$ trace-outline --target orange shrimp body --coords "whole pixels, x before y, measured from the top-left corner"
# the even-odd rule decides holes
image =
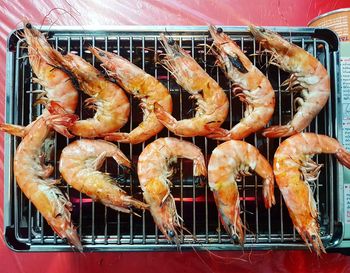
[[[209,186],[213,192],[216,204],[218,208],[223,225],[226,231],[233,239],[237,239],[242,245],[244,241],[244,236],[243,225],[240,217],[239,194],[236,181],[241,180],[242,176],[251,175],[248,171],[253,170],[263,178],[263,196],[266,209],[275,204],[274,189],[274,178],[271,166],[264,156],[260,154],[259,150],[250,144],[243,141],[231,140],[219,145],[214,149],[210,158],[208,166],[208,174]]]
[[[264,130],[263,135],[270,138],[284,137],[292,135],[300,132],[307,127],[318,113],[320,112],[327,102],[330,94],[330,78],[327,71],[317,59],[300,47],[285,40],[278,34],[268,30],[250,25],[249,30],[265,49],[268,52],[272,55],[270,62],[276,65],[287,72],[291,73],[291,77],[283,85],[288,85],[287,90],[296,91],[300,91],[301,97],[297,98],[295,101],[299,106],[292,120],[287,125],[279,126],[273,126]]]
[[[59,181],[49,178],[53,171],[53,166],[44,164],[40,159],[42,158],[41,149],[44,142],[53,128],[61,132],[65,130],[64,128],[76,120],[76,116],[69,114],[63,115],[47,115],[39,117],[32,125],[30,129],[17,148],[14,159],[14,174],[18,185],[26,196],[43,216],[55,232],[62,238],[67,238],[69,243],[75,246],[78,250],[82,251],[82,247],[75,228],[72,223],[70,211],[72,210],[72,205],[62,192],[55,185]]]
[[[79,120],[69,129],[74,135],[88,138],[92,138],[105,135],[107,133],[114,132],[119,129],[127,123],[130,110],[130,105],[127,97],[122,89],[118,85],[111,82],[104,77],[96,68],[79,56],[70,53],[63,57],[61,55],[57,56],[58,61],[77,78],[81,90],[91,97],[86,100],[86,106],[96,111],[94,117],[84,120]]]
[[[179,158],[185,158],[193,160],[193,176],[206,176],[207,173],[205,163],[204,157],[200,149],[192,143],[174,138],[169,137],[158,139],[146,146],[139,158],[137,169],[140,184],[143,191],[143,195],[146,203],[150,205],[150,211],[157,226],[169,241],[175,240],[178,244],[178,230],[181,226],[180,225],[179,217],[176,210],[175,201],[170,192],[171,181],[168,178],[172,173],[168,166]]]
[[[292,136],[281,143],[274,156],[274,172],[277,184],[282,194],[292,220],[295,227],[304,241],[312,244],[314,249],[318,255],[325,251],[319,233],[319,226],[317,222],[317,218],[318,214],[316,204],[308,182],[317,179],[322,166],[311,160],[314,154],[326,153],[335,155],[339,162],[348,168],[350,167],[350,153],[344,149],[336,139],[323,135],[319,135],[312,133],[301,133]]]
[[[24,36],[28,45],[28,49],[29,61],[36,78],[33,78],[33,81],[38,83],[43,86],[44,89],[39,100],[36,102],[55,101],[69,113],[74,113],[78,102],[78,93],[69,75],[63,71],[55,59],[55,55],[61,55],[60,53],[51,47],[46,38],[45,35],[36,29],[26,20],[24,23]]]
[[[220,129],[215,132],[215,138],[223,140],[235,139],[237,140],[242,139],[263,128],[270,120],[273,114],[275,105],[275,93],[268,79],[258,68],[253,65],[247,56],[242,52],[240,48],[229,36],[222,32],[222,28],[218,30],[210,24],[209,29],[211,36],[214,40],[212,50],[217,58],[217,63],[228,79],[233,82],[233,89],[234,95],[238,97],[246,106],[244,117],[230,130]]]
[[[98,171],[107,157],[112,157],[119,164],[131,169],[131,163],[115,144],[102,140],[94,140],[82,139],[71,143],[63,149],[60,159],[59,169],[62,176],[67,183],[77,190],[89,196],[94,200],[99,201],[110,208],[127,213],[131,212],[130,207],[133,206],[140,209],[144,209],[148,206],[142,202],[135,199],[130,196],[116,184],[115,180],[111,178],[108,174]]]
[[[45,89],[40,92],[39,97],[36,102],[45,104],[51,101],[57,102],[67,113],[74,113],[78,102],[78,93],[76,90],[72,80],[69,75],[65,73],[55,60],[55,56],[60,55],[60,53],[51,47],[46,38],[45,35],[33,27],[28,20],[24,20],[24,29],[22,34],[24,37],[28,45],[28,49],[29,61],[36,78],[32,78],[33,81],[39,83]],[[24,137],[30,130],[33,122],[25,127],[23,126],[1,123],[0,130],[19,137]],[[48,111],[44,108],[43,115],[49,115]]]
[[[178,121],[158,105],[156,105],[156,114],[159,120],[171,131],[177,135],[186,137],[197,136],[206,136],[216,131],[225,120],[228,112],[229,106],[227,96],[217,82],[209,76],[193,58],[184,50],[178,46],[172,38],[168,39],[163,35],[161,37],[166,54],[162,62],[165,68],[174,76],[177,83],[181,86],[196,99],[197,105],[195,117]]]
[[[143,122],[136,127],[131,132],[127,133],[118,132],[105,134],[105,139],[108,140],[135,144],[143,142],[160,132],[164,127],[158,120],[154,112],[154,104],[157,103],[162,106],[166,112],[171,113],[172,109],[172,100],[169,92],[165,86],[152,76],[148,74],[138,67],[122,57],[115,54],[104,51],[95,47],[89,49],[102,63],[102,67],[107,71],[108,75],[116,80],[123,88],[127,92],[136,98],[141,100],[140,106],[143,112]]]

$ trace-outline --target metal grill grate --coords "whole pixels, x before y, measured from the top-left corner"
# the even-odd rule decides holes
[[[162,48],[157,37],[165,28],[141,28],[104,31],[84,31],[65,29],[49,30],[50,41],[55,48],[78,54],[101,70],[98,62],[86,48],[91,45],[119,54],[126,58],[160,80],[170,91],[173,98],[174,108],[173,115],[179,120],[193,115],[193,103],[186,92],[181,89],[167,71],[155,62],[155,52],[162,53]],[[85,247],[95,250],[150,250],[176,247],[169,244],[156,228],[149,212],[142,213],[140,217],[120,213],[109,209],[71,188],[63,182],[61,186],[62,191],[67,192],[74,206],[72,216]],[[172,191],[175,198],[179,215],[184,219],[184,225],[193,235],[185,233],[180,236],[183,247],[192,246],[214,249],[241,249],[241,246],[233,245],[220,224],[216,207],[211,193],[207,185],[197,185],[192,174],[192,161],[180,160],[176,166],[177,171],[172,180],[174,184]],[[13,156],[20,139],[6,136],[5,187],[5,222],[7,243],[15,249],[53,251],[70,249],[54,233],[16,185],[12,171]],[[255,175],[244,179],[239,184],[241,200],[242,220],[247,229],[245,248],[304,247],[292,224],[278,189],[276,187],[276,206],[266,211],[261,196],[261,179]],[[7,90],[7,122],[26,126],[42,112],[41,106],[34,106],[35,94],[28,92],[42,88],[29,80],[33,77],[23,40],[16,40],[13,35],[9,40]],[[168,31],[224,89],[230,100],[230,112],[222,127],[230,128],[240,120],[244,110],[239,100],[233,97],[229,90],[230,83],[214,65],[215,59],[204,50],[203,45],[210,42],[206,28],[186,28],[166,27]],[[275,67],[266,65],[268,56],[255,56],[259,46],[244,29],[231,27],[225,29],[247,54],[253,63],[267,75],[276,93],[276,107],[272,124],[285,124],[293,115],[293,102],[295,94],[287,93],[280,88],[281,84],[289,75]],[[321,234],[326,246],[332,238],[334,231],[335,215],[333,187],[337,177],[335,165],[331,156],[319,155],[315,160],[324,165],[321,175],[314,185],[314,194],[320,214]],[[319,59],[328,70],[332,77],[333,91],[335,72],[333,65],[335,55],[326,39],[315,37],[312,29],[296,29],[288,30],[278,29],[291,41],[301,46]],[[306,130],[333,136],[335,129],[334,123],[335,99],[333,94],[327,105]],[[141,189],[135,176],[124,175],[113,162],[107,160],[105,170],[121,178],[120,183],[124,190],[137,198],[142,199]],[[277,139],[266,139],[258,133],[244,139],[257,147],[272,164],[273,155],[281,140]],[[53,148],[49,162],[55,166],[55,177],[59,178],[58,161],[62,148],[72,141],[56,134],[53,139]],[[137,145],[118,144],[122,150],[136,165],[138,156],[146,145],[156,138],[152,138],[145,143]],[[120,131],[129,131],[140,123],[142,115],[137,102],[130,97],[132,108],[129,123]],[[204,137],[187,138],[201,148],[207,159],[218,142]],[[80,94],[80,103],[77,111],[82,119],[92,115],[81,107],[86,95]],[[157,137],[172,136],[165,128]]]

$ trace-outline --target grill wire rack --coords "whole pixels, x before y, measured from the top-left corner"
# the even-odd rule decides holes
[[[173,115],[179,120],[193,116],[194,102],[189,99],[189,95],[177,85],[175,81],[163,67],[157,63],[157,55],[164,52],[159,40],[159,34],[165,31],[175,39],[224,89],[230,101],[230,107],[228,116],[222,127],[231,129],[242,117],[244,109],[240,101],[229,92],[230,83],[215,65],[215,58],[207,52],[202,44],[212,44],[206,27],[127,27],[84,31],[72,28],[49,28],[44,27],[42,31],[47,31],[50,42],[55,49],[78,54],[102,71],[100,64],[86,48],[91,45],[119,54],[157,78],[171,91],[174,107]],[[176,245],[169,244],[164,237],[157,229],[149,212],[139,212],[141,217],[120,213],[108,208],[78,192],[63,181],[59,186],[69,197],[73,205],[72,218],[86,250],[91,251],[146,250],[177,249]],[[192,174],[192,162],[187,160],[179,160],[174,166],[172,194],[175,198],[178,212],[184,221],[183,225],[190,231],[180,235],[181,248],[241,250],[241,246],[233,244],[221,225],[213,197],[206,183],[197,183]],[[14,152],[21,139],[6,135],[5,146],[5,239],[10,248],[21,251],[59,251],[70,250],[70,247],[55,234],[17,186],[13,174],[13,162]],[[293,227],[279,189],[275,185],[276,205],[267,210],[263,205],[261,179],[256,175],[244,178],[238,183],[241,201],[242,221],[247,228],[244,248],[251,249],[294,248],[306,247]],[[33,76],[25,47],[25,40],[18,39],[14,32],[8,39],[7,60],[7,73],[6,122],[25,126],[33,121],[42,112],[42,106],[35,104],[35,95],[31,91],[43,88],[30,80]],[[335,136],[337,76],[337,45],[330,31],[305,28],[273,28],[290,41],[302,47],[316,57],[327,68],[332,80],[332,94],[326,106],[305,131]],[[259,46],[244,27],[227,27],[223,30],[235,40],[250,59],[269,79],[275,91],[276,97],[276,106],[274,115],[270,123],[275,124],[284,124],[290,120],[295,112],[294,101],[297,94],[284,91],[280,85],[289,75],[276,67],[267,65],[269,56],[263,55],[258,56]],[[321,236],[326,247],[332,246],[337,239],[334,235],[337,218],[335,188],[338,177],[337,163],[329,155],[319,155],[314,159],[323,166],[321,174],[312,186],[318,210]],[[114,162],[107,160],[103,169],[117,178],[122,189],[142,201],[142,194],[136,175],[125,174]],[[45,146],[47,153],[47,161],[55,167],[54,177],[59,179],[58,162],[63,147],[76,139],[67,139],[55,133]],[[262,154],[272,163],[274,153],[282,139],[268,139],[257,133],[244,139],[259,149]],[[160,134],[144,143],[136,145],[126,144],[118,144],[121,149],[133,162],[135,166],[139,155],[145,146],[156,138],[174,135],[164,128]],[[142,112],[138,106],[139,102],[130,96],[131,110],[129,121],[121,130],[127,132],[136,127],[142,120]],[[213,149],[220,142],[202,137],[185,138],[201,148],[207,162]],[[80,93],[78,112],[81,119],[89,117],[93,114],[82,107],[85,95]]]

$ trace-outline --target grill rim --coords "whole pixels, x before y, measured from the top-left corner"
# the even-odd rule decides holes
[[[104,32],[110,35],[116,34],[139,38],[136,34],[158,36],[159,32],[164,32],[164,30],[174,33],[179,32],[188,34],[192,32],[201,33],[197,35],[202,38],[204,33],[208,33],[207,26],[130,26],[85,27],[83,32],[80,27],[56,27],[42,26],[41,31],[55,32],[55,37],[64,36],[74,37],[74,34],[78,36],[103,36]],[[342,130],[340,121],[341,119],[341,104],[339,100],[340,81],[338,80],[336,59],[339,59],[338,43],[332,44],[332,35],[337,35],[332,31],[324,28],[276,27],[266,27],[277,32],[284,36],[288,34],[301,37],[307,35],[320,39],[319,36],[321,32],[330,42],[323,38],[320,38],[330,46],[328,59],[329,72],[333,72],[331,76],[334,80],[333,88],[335,101],[331,106],[335,108],[333,111],[336,124],[333,129],[334,134],[341,142]],[[13,178],[13,173],[11,160],[5,155],[11,155],[17,146],[17,142],[15,138],[6,134],[4,138],[4,209],[4,221],[5,241],[9,248],[15,251],[23,251],[20,249],[16,249],[8,239],[11,236],[6,236],[11,225],[11,205],[13,201],[13,194],[11,194],[11,182]],[[15,77],[12,70],[15,59],[15,55],[11,50],[11,44],[17,30],[14,30],[8,37],[8,45],[6,53],[6,105],[5,109],[6,117],[6,122],[13,123],[17,120],[16,114],[12,111],[13,102],[19,99],[12,96],[14,88],[13,82]],[[126,244],[105,246],[101,245],[97,247],[93,244],[84,244],[84,249],[98,251],[109,251],[110,246],[112,251],[122,251],[127,250],[136,251],[159,250],[161,251],[166,249],[175,250],[174,246],[158,244],[150,245],[136,245]],[[305,245],[300,243],[283,245],[283,243],[269,243],[265,245],[253,243],[245,244],[244,249],[266,249],[279,248],[306,249]],[[233,245],[231,247],[226,244],[210,244],[201,246],[200,244],[186,244],[181,246],[181,250],[194,247],[197,249],[226,250],[237,250],[237,246]],[[54,251],[65,251],[71,250],[69,246],[59,244],[55,245],[27,245],[30,251],[52,251],[44,248],[54,247]],[[231,35],[237,35],[242,37],[251,37],[247,31],[247,27],[225,26],[222,28]],[[338,164],[337,178],[329,184],[332,187],[338,183],[342,183],[343,175],[343,167]],[[333,238],[334,231],[325,239],[330,242],[341,243],[341,238]],[[331,206],[338,205],[333,202],[329,202]],[[338,214],[342,210],[338,207]],[[54,239],[55,243],[57,239],[55,235]],[[329,214],[334,216],[334,212]],[[156,232],[155,236],[158,237]]]

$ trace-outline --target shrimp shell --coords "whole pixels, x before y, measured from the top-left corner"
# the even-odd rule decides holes
[[[90,96],[85,102],[86,107],[96,111],[93,117],[85,120],[79,120],[69,129],[74,135],[88,138],[92,138],[102,136],[107,133],[114,132],[122,127],[127,123],[130,110],[130,105],[127,97],[122,89],[118,85],[107,80],[96,68],[79,56],[69,53],[63,57],[61,54],[57,55],[57,61],[66,69],[76,77],[80,87],[83,92]]]
[[[55,101],[69,113],[74,113],[78,102],[78,93],[75,87],[75,83],[71,76],[64,70],[56,60],[56,55],[62,55],[49,44],[44,34],[33,27],[28,20],[24,20],[24,36],[28,45],[28,49],[29,61],[36,78],[33,78],[33,81],[40,84],[44,89],[38,101],[39,102]]]
[[[127,92],[136,98],[141,100],[140,106],[143,112],[143,121],[129,133],[118,132],[105,134],[105,140],[136,144],[144,142],[161,131],[165,127],[158,120],[154,112],[154,104],[157,103],[168,113],[172,113],[172,100],[169,92],[163,84],[154,77],[148,74],[132,63],[118,55],[94,47],[89,50],[102,62],[102,66],[110,77],[116,80],[123,88]]]
[[[28,55],[30,64],[35,75],[32,79],[33,82],[40,84],[43,88],[40,92],[36,103],[41,103],[46,104],[53,101],[57,103],[68,113],[74,113],[78,102],[78,93],[75,87],[74,80],[59,66],[55,60],[55,56],[60,55],[60,53],[53,49],[46,39],[45,35],[33,27],[27,19],[23,19],[24,28],[23,33],[19,34],[24,37],[28,45]],[[25,127],[23,126],[7,124],[1,124],[1,130],[13,135],[20,137],[24,137],[30,130],[33,122]],[[48,110],[44,108],[43,115],[49,115]]]
[[[208,166],[208,177],[210,189],[213,191],[215,201],[218,208],[222,223],[226,231],[235,241],[237,238],[241,245],[244,241],[243,223],[240,217],[239,194],[236,181],[241,180],[243,176],[251,175],[249,171],[254,170],[257,174],[263,178],[263,197],[266,209],[275,204],[274,189],[274,178],[271,166],[262,154],[260,154],[259,150],[250,144],[243,141],[234,140],[230,140],[219,145],[214,149],[210,158]]]
[[[243,53],[238,45],[227,35],[220,30],[219,32],[214,26],[210,25],[209,29],[211,36],[214,40],[211,49],[217,59],[217,63],[228,79],[233,82],[233,94],[237,97],[245,104],[245,108],[244,117],[230,130],[221,129],[209,136],[221,140],[226,140],[233,139],[240,140],[261,129],[269,122],[273,114],[275,105],[275,93],[268,79],[258,68],[253,65],[247,56]]]
[[[282,194],[295,228],[306,243],[311,243],[318,255],[325,251],[319,233],[319,225],[317,221],[318,213],[316,203],[313,197],[313,193],[308,182],[315,181],[318,177],[322,166],[311,160],[313,155],[323,153],[334,154],[339,162],[348,168],[350,167],[350,153],[344,149],[336,139],[324,135],[320,135],[312,133],[299,133],[288,138],[280,144],[274,156],[274,165],[273,169],[277,184]]]
[[[82,248],[76,229],[73,225],[70,212],[73,206],[59,188],[54,185],[60,181],[49,178],[54,170],[53,166],[44,164],[42,158],[41,149],[44,142],[52,131],[52,128],[62,132],[66,126],[68,126],[75,121],[77,117],[71,114],[63,114],[56,113],[39,117],[32,125],[24,138],[23,138],[16,151],[14,159],[14,174],[18,185],[27,198],[30,200],[52,228],[61,238],[67,238],[69,243],[76,247],[81,252]],[[50,111],[55,111],[55,108],[59,106],[52,103],[49,107]]]
[[[287,90],[294,92],[300,92],[301,97],[295,99],[295,104],[299,104],[297,111],[294,115],[292,120],[285,125],[281,126],[273,126],[264,130],[263,135],[270,138],[287,137],[302,131],[309,125],[316,115],[320,112],[327,102],[330,95],[330,78],[327,71],[317,59],[300,47],[285,40],[278,34],[268,30],[250,25],[249,30],[258,41],[263,48],[272,55],[270,63],[275,64],[283,70],[291,73],[291,77],[281,85],[287,85]]]
[[[166,112],[160,105],[156,104],[155,110],[157,117],[164,126],[177,135],[186,137],[197,136],[206,136],[216,131],[225,120],[228,113],[229,105],[227,97],[223,90],[215,80],[211,78],[191,56],[187,52],[177,45],[172,38],[167,39],[162,33],[161,38],[166,53],[165,57],[162,61],[163,65],[175,78],[176,82],[186,90],[196,101],[197,105],[195,117],[177,121],[171,114]]]
[[[175,201],[170,191],[170,187],[173,183],[168,179],[172,172],[169,168],[170,163],[174,162],[179,158],[185,158],[193,160],[193,176],[206,176],[207,174],[204,157],[200,149],[192,143],[174,138],[168,137],[166,138],[159,138],[145,147],[139,158],[137,169],[140,184],[143,191],[143,195],[146,203],[150,205],[150,211],[157,226],[169,241],[175,241],[178,245],[178,231],[181,227],[180,222],[180,218],[176,210]]]
[[[93,200],[98,201],[111,208],[126,213],[131,213],[130,207],[133,206],[139,209],[146,209],[147,205],[142,202],[135,199],[130,196],[116,184],[115,180],[111,178],[108,174],[98,171],[107,157],[112,157],[119,164],[124,167],[131,168],[131,163],[118,147],[112,143],[102,140],[94,140],[82,139],[71,143],[63,149],[60,159],[59,169],[62,176],[67,183],[77,190],[91,197]]]

